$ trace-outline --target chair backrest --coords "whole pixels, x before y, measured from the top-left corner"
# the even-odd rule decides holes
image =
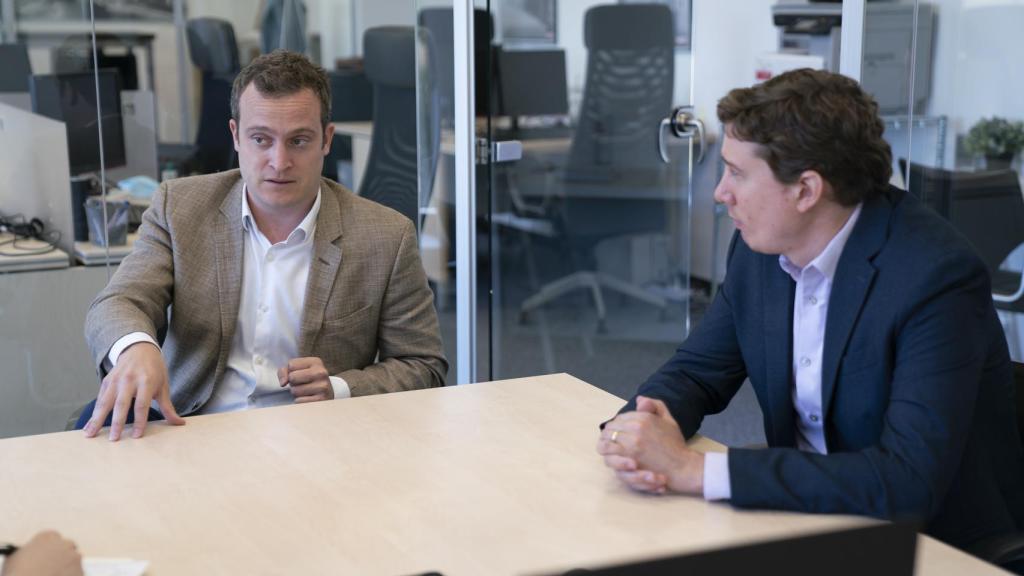
[[[421,139],[417,127],[416,31],[414,27],[400,26],[387,26],[368,29],[364,35],[364,64],[367,76],[374,87],[373,134],[369,157],[359,188],[359,194],[398,211],[418,225],[420,168],[425,178],[424,187],[429,191],[436,166],[439,137],[436,111],[429,113],[427,124],[430,132]],[[422,147],[429,160],[420,164],[419,152]],[[429,83],[422,88],[436,94]],[[423,100],[427,102],[437,102],[427,94]],[[432,43],[426,38],[428,54]]]
[[[1016,412],[1018,429],[1021,439],[1023,445],[1024,443],[1024,363],[1017,362],[1013,362],[1013,372],[1015,387]]]
[[[971,243],[988,268],[990,273],[994,274],[1009,254],[1024,242],[1024,198],[1017,173],[1012,170],[980,171],[975,172],[955,171],[926,167],[910,162],[909,169],[909,191],[917,196],[951,222]]]
[[[449,7],[422,8],[418,16],[419,25],[429,31],[434,41],[437,65],[435,74],[440,98],[440,113],[442,118],[450,119],[454,118],[454,44],[453,9]],[[474,12],[474,62],[476,83],[475,98],[477,115],[486,115],[491,109],[491,103],[496,100],[497,94],[493,84],[483,80],[494,77],[491,71],[494,61],[490,46],[493,39],[494,27],[489,11],[477,8]]]
[[[26,45],[22,44],[0,44],[0,68],[3,72],[0,76],[0,92],[29,92],[29,78],[32,74],[31,68]]]
[[[232,25],[229,21],[213,18],[197,18],[189,20],[187,27],[188,45],[193,64],[202,71],[202,97],[196,141],[197,152],[196,167],[201,173],[210,173],[230,169],[235,163],[235,153],[228,126],[231,117],[230,100],[232,82],[239,69],[239,52]]]
[[[193,64],[205,74],[234,75],[240,70],[238,47],[232,24],[226,20],[215,18],[195,18],[189,20],[187,24],[187,37],[190,56]]]
[[[674,38],[672,9],[662,4],[616,4],[592,7],[585,14],[584,35],[588,53],[584,94],[567,166],[566,180],[618,183],[634,185],[657,185],[666,171],[657,153],[657,140],[660,120],[671,112],[674,78]]]

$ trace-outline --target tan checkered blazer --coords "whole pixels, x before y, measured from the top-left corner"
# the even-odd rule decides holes
[[[137,330],[155,337],[166,327],[163,354],[169,370],[172,400],[179,413],[188,415],[203,407],[222,378],[235,331],[243,272],[242,180],[238,169],[223,173],[172,180],[161,185],[144,217],[134,248],[92,304],[86,319],[85,336],[101,376],[105,358],[116,339]],[[419,256],[413,223],[393,210],[357,196],[330,180],[322,179],[322,197],[299,337],[299,356],[319,356],[330,372],[345,379],[355,396],[443,385],[447,370],[432,296]]]

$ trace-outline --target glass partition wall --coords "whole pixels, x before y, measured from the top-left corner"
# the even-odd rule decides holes
[[[904,77],[914,104],[913,110],[894,118],[890,127],[895,133],[898,126],[906,136],[904,141],[892,141],[894,162],[903,185],[950,221],[973,244],[992,276],[993,297],[1007,336],[1011,357],[1019,362],[1024,358],[1021,316],[1024,311],[1024,292],[1020,273],[1024,263],[1024,202],[1022,198],[1021,151],[1024,146],[1024,70],[1018,62],[1024,43],[1018,31],[1024,19],[1024,1],[974,2],[967,0],[936,0],[898,3],[907,16],[903,35],[910,29],[910,15],[917,23],[917,41],[911,55],[914,73]]]

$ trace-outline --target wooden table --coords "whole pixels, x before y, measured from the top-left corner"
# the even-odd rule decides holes
[[[43,528],[54,527],[75,540],[85,555],[149,559],[151,576],[187,574],[410,574],[437,569],[447,576],[542,573],[579,566],[590,566],[857,525],[868,521],[851,517],[741,511],[689,497],[640,495],[620,485],[594,451],[598,424],[621,406],[619,399],[568,375],[556,375],[190,418],[183,429],[151,424],[144,439],[111,443],[101,438],[86,440],[77,432],[0,440],[0,536],[18,542]],[[924,536],[920,539],[918,574],[998,574],[998,570]],[[695,444],[705,450],[719,447],[706,439]]]

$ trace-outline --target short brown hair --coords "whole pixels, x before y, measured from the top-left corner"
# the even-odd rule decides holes
[[[241,95],[249,84],[253,84],[261,95],[272,97],[292,95],[306,88],[310,88],[319,100],[322,129],[326,128],[331,119],[331,96],[328,78],[324,70],[311,62],[302,54],[284,50],[276,50],[270,53],[259,56],[242,69],[233,82],[231,97],[231,114],[236,123],[240,122],[240,113],[239,102]]]
[[[877,102],[853,80],[839,74],[805,68],[784,73],[754,87],[734,89],[718,102],[717,114],[731,138],[759,144],[758,155],[767,162],[778,180],[785,183],[795,183],[802,172],[813,169],[832,185],[837,203],[850,206],[871,198],[885,189],[892,172],[890,147],[883,138],[884,126],[879,116]]]

